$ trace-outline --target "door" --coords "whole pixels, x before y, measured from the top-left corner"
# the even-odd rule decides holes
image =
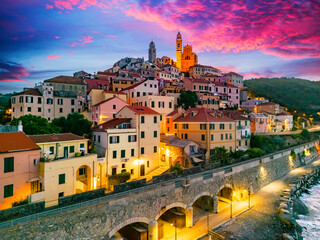
[[[140,166],[140,176],[144,176],[145,174],[145,165],[144,164]]]
[[[68,147],[64,147],[64,158],[68,158]]]

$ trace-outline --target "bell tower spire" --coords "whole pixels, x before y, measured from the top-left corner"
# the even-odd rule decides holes
[[[181,63],[182,47],[182,37],[180,31],[179,31],[177,35],[176,42],[176,67],[180,69],[181,71]]]

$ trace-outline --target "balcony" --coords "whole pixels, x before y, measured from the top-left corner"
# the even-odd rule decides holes
[[[249,134],[247,135],[241,135],[241,139],[247,139],[251,137],[251,135]]]

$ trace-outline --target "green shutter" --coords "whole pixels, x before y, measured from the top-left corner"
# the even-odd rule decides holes
[[[62,184],[66,183],[65,182],[65,174],[59,174],[59,185]]]
[[[4,186],[4,198],[10,197],[13,196],[13,184],[9,185]]]
[[[8,158],[4,158],[4,173],[13,172],[14,170],[14,157],[6,157]]]

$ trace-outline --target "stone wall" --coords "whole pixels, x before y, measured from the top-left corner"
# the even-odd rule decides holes
[[[191,175],[187,175],[172,179],[169,177],[165,180],[128,192],[122,192],[107,200],[58,214],[9,227],[0,229],[0,239],[36,238],[35,237],[47,239],[60,238],[99,238],[104,237],[108,239],[116,233],[121,228],[131,223],[137,222],[141,222],[155,226],[158,219],[166,210],[175,207],[179,207],[184,209],[187,217],[187,224],[192,225],[192,206],[194,202],[202,196],[209,196],[215,199],[220,190],[226,186],[234,190],[242,188],[249,189],[254,193],[266,185],[284,175],[301,164],[299,160],[290,160],[289,156],[291,149],[278,153],[217,169],[213,169],[195,173]],[[297,153],[303,151],[303,149],[312,147],[310,143],[305,146],[293,148]],[[314,158],[318,155],[314,150],[312,157]]]

